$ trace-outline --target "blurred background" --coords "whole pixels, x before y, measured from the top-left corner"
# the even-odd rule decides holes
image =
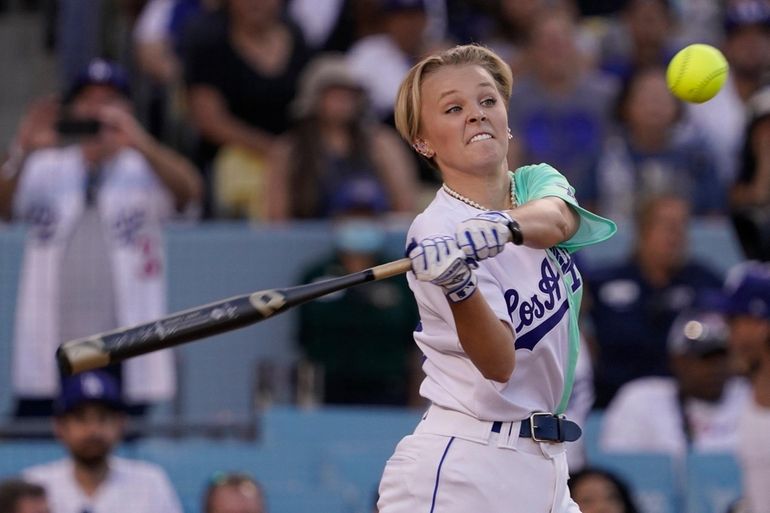
[[[473,41],[489,46],[509,63],[515,75],[508,119],[513,132],[509,168],[546,161],[567,176],[582,204],[618,222],[618,236],[577,255],[586,285],[583,316],[584,350],[571,409],[584,427],[583,441],[571,454],[573,472],[602,468],[627,485],[640,513],[727,513],[742,495],[737,418],[750,399],[749,386],[727,350],[728,335],[709,338],[725,351],[721,366],[698,383],[683,378],[712,353],[681,346],[681,316],[715,310],[729,270],[746,261],[770,259],[770,4],[763,0],[0,0],[0,216],[0,479],[67,453],[51,432],[52,405],[59,388],[51,347],[65,340],[255,290],[293,285],[357,271],[401,256],[408,223],[432,200],[441,180],[394,132],[393,105],[398,84],[411,66],[429,52]],[[216,472],[238,471],[257,478],[270,512],[353,513],[372,511],[380,472],[399,439],[411,431],[426,406],[419,397],[420,357],[410,335],[419,317],[402,277],[338,293],[257,325],[175,349],[144,365],[114,369],[131,416],[118,455],[152,461],[165,469],[187,513],[203,511],[202,494]],[[665,85],[665,65],[678,50],[695,41],[720,47],[731,67],[726,85],[712,101],[697,105],[676,101]],[[614,441],[618,418],[630,424],[663,403],[653,427]],[[101,158],[117,148],[130,148],[146,160]],[[770,461],[763,473],[770,484]]]

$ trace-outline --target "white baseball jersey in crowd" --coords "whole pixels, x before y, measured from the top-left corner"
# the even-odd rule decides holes
[[[631,381],[621,388],[605,412],[600,441],[602,449],[609,452],[638,451],[664,453],[677,457],[685,456],[689,448],[698,452],[733,452],[737,445],[738,420],[750,397],[750,386],[742,379],[733,379],[728,382],[719,401],[713,403],[695,399],[687,399],[680,406],[677,383],[673,377],[648,377]],[[691,432],[691,440],[689,444],[685,433],[683,413],[687,417]]]
[[[744,496],[749,513],[770,513],[770,408],[759,406],[752,398],[740,418],[739,425],[739,440],[738,453],[743,474],[743,482]]]
[[[12,372],[15,395],[22,398],[55,398],[59,388],[59,375],[53,355],[64,334],[71,335],[73,329],[95,328],[90,321],[117,322],[109,328],[139,324],[162,316],[166,310],[165,255],[163,240],[163,224],[173,212],[173,199],[146,159],[135,149],[123,149],[104,163],[93,209],[87,208],[86,186],[89,167],[78,145],[37,150],[26,160],[14,199],[14,216],[29,223],[17,299]],[[124,367],[124,394],[130,403],[169,400],[175,393],[173,354],[168,349],[127,361]],[[112,281],[98,291],[92,290],[100,284],[83,281],[77,290],[61,288],[70,281],[66,274],[74,269],[62,267],[69,262],[82,266],[83,274],[90,277],[88,265],[94,270],[106,267]],[[95,212],[88,214],[90,233],[84,234],[81,225],[89,209]],[[109,302],[100,302],[100,292],[112,294]],[[87,246],[73,248],[70,244],[74,238]],[[114,305],[114,312],[105,311],[108,305]],[[90,307],[99,311],[84,315]]]
[[[159,466],[146,462],[113,457],[109,461],[109,473],[107,479],[99,488],[93,497],[86,496],[74,478],[74,463],[68,458],[29,468],[23,472],[24,478],[45,488],[50,508],[52,513],[182,513],[181,504],[166,474]]]
[[[462,349],[447,300],[439,286],[417,280],[411,272],[407,276],[420,311],[421,322],[414,337],[425,358],[423,369],[426,375],[419,392],[433,403],[413,435],[404,438],[387,464],[380,487],[380,513],[403,513],[416,511],[508,513],[514,511],[565,513],[578,511],[568,492],[564,443],[539,443],[519,436],[520,423],[534,412],[563,413],[569,398],[580,344],[577,320],[583,283],[569,252],[609,238],[615,231],[614,224],[580,208],[566,179],[550,166],[544,164],[519,168],[515,174],[518,204],[554,195],[573,205],[582,218],[578,232],[560,247],[542,250],[508,244],[500,255],[477,263],[478,289],[498,318],[509,325],[515,334],[516,367],[508,383],[500,383],[484,378]],[[408,241],[439,235],[454,236],[458,223],[482,212],[439,190],[433,202],[415,219],[408,233]],[[522,457],[522,452],[542,456],[536,459]],[[493,422],[503,423],[499,431],[492,431]]]

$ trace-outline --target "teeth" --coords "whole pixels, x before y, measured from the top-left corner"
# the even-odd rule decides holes
[[[488,139],[491,139],[492,137],[491,135],[486,133],[482,133],[475,136],[469,141],[471,142],[475,142]]]

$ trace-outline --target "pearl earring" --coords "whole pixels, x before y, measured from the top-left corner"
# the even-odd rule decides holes
[[[513,137],[513,135],[511,131],[510,126],[507,130],[507,137],[510,141]]]

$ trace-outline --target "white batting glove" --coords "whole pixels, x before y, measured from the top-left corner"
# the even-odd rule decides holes
[[[435,236],[412,242],[407,249],[407,256],[411,259],[413,272],[420,281],[428,281],[441,287],[449,300],[453,302],[460,302],[469,297],[476,289],[477,279],[466,260],[464,252],[459,248],[454,238],[447,236]]]
[[[456,241],[466,256],[477,261],[493,257],[503,251],[505,244],[511,240],[510,224],[515,222],[507,213],[498,211],[489,211],[463,221],[456,228]]]

